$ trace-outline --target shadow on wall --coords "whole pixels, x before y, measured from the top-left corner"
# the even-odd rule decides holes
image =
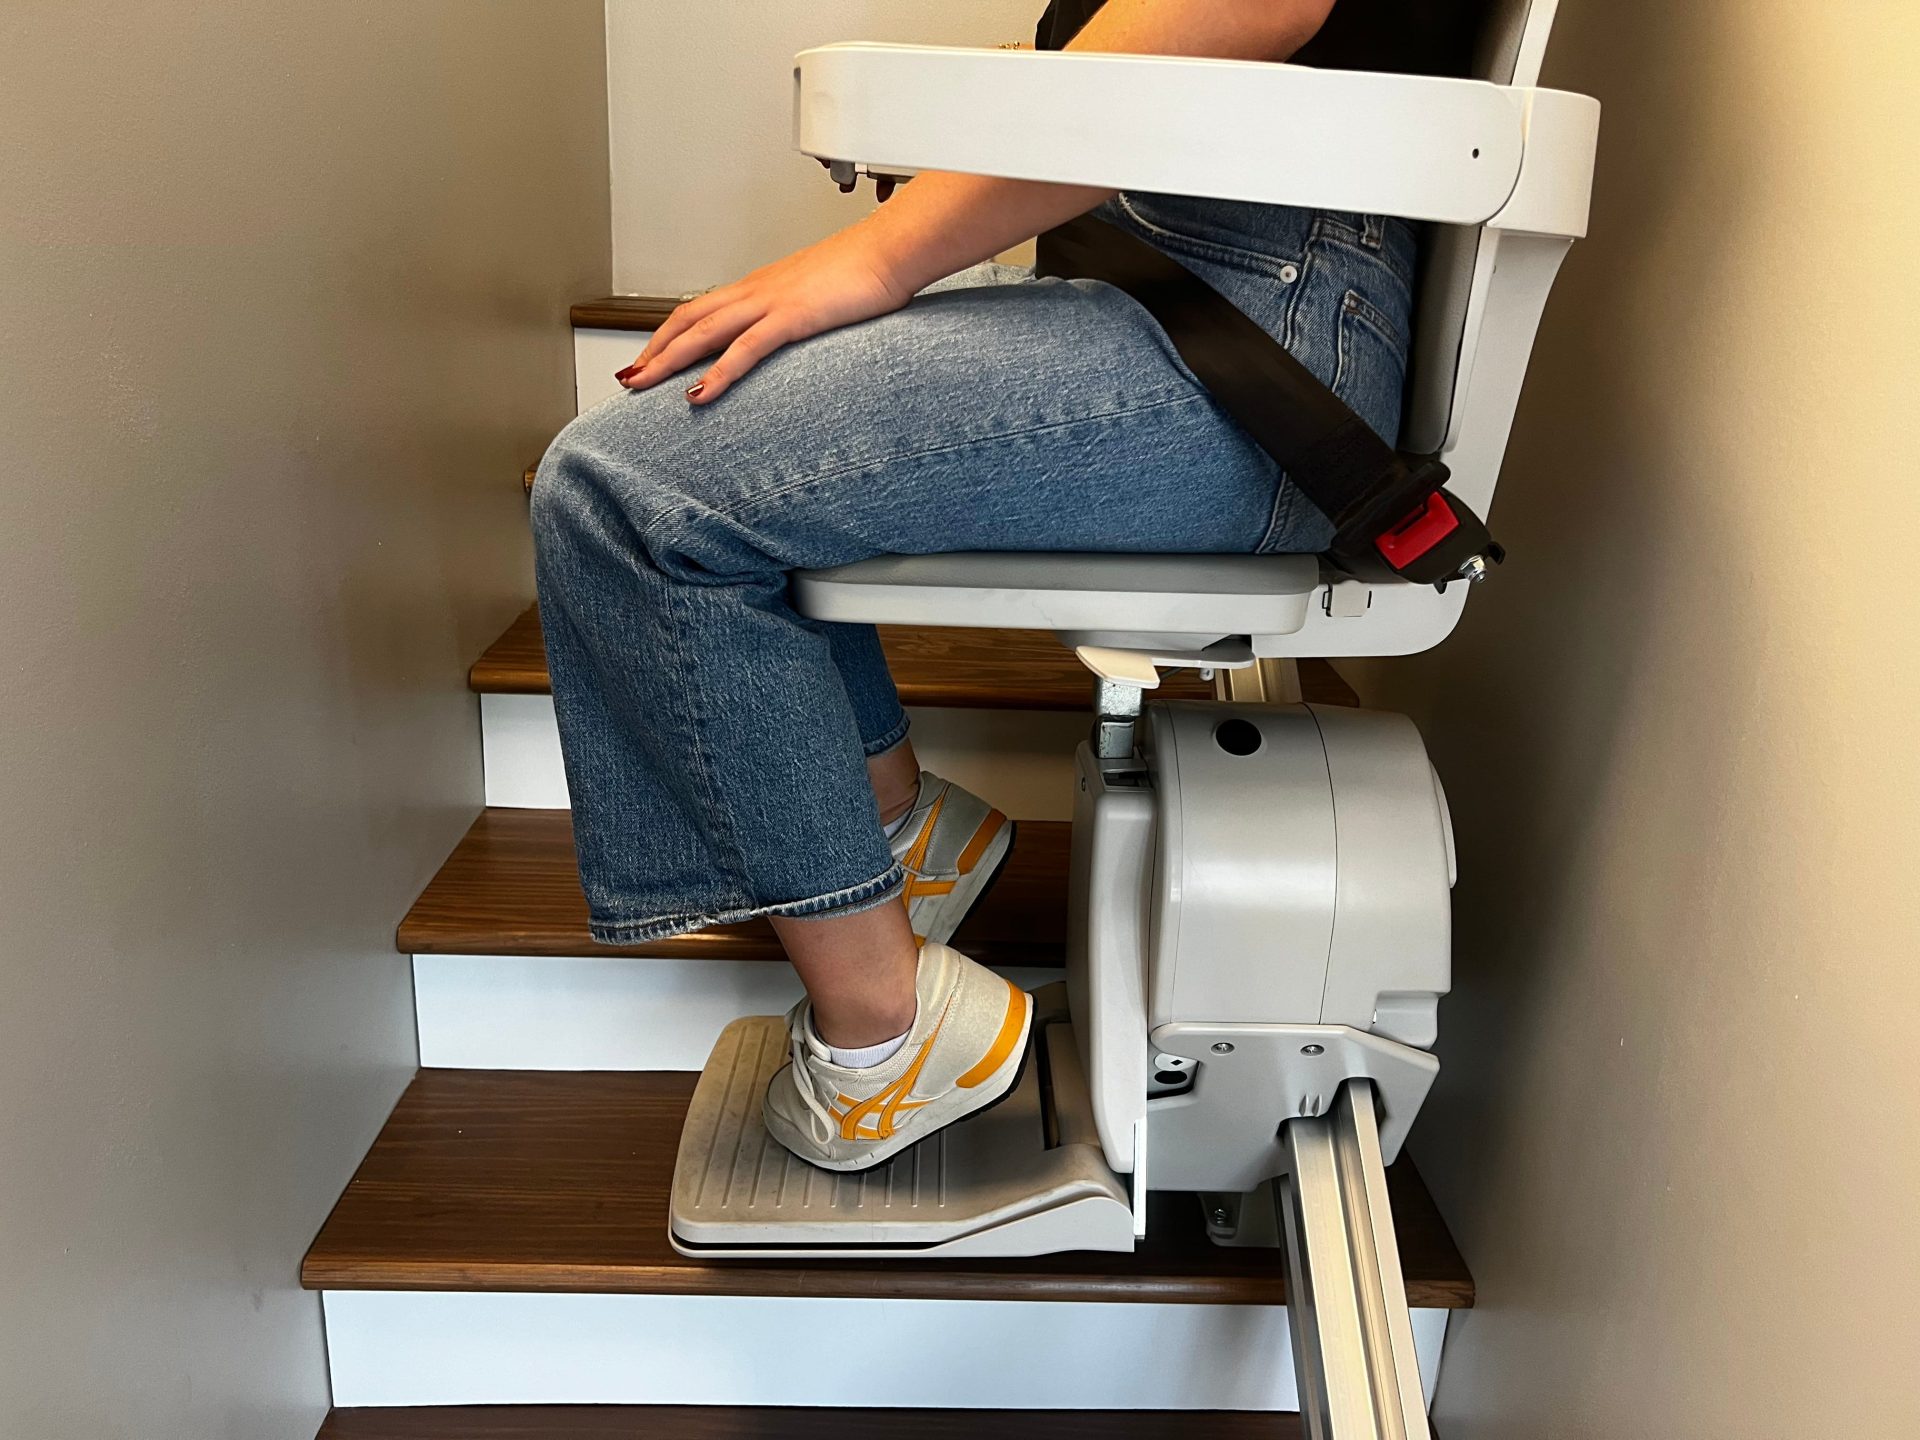
[[[1807,1384],[1849,1324],[1891,1323],[1890,1270],[1920,1278],[1911,1247],[1873,1256],[1860,1203],[1814,1181],[1823,1152],[1898,1172],[1915,1154],[1914,1136],[1873,1122],[1894,1067],[1916,1079],[1892,1018],[1917,986],[1899,917],[1910,911],[1912,748],[1894,696],[1912,693],[1913,603],[1862,563],[1916,508],[1890,448],[1913,376],[1908,245],[1916,208],[1881,149],[1919,124],[1899,74],[1920,34],[1904,6],[1818,14],[1780,3],[1565,0],[1545,83],[1595,94],[1605,104],[1591,238],[1576,245],[1546,317],[1492,519],[1513,556],[1450,642],[1428,656],[1345,665],[1369,703],[1413,714],[1448,785],[1460,848],[1454,994],[1442,1009],[1442,1078],[1412,1143],[1474,1270],[1483,1301],[1449,1340],[1440,1418],[1477,1435],[1790,1433],[1818,1398],[1828,1434],[1890,1434],[1889,1382],[1838,1401]],[[1849,1307],[1803,1307],[1757,1276],[1799,1267],[1787,1284],[1854,1294]],[[1801,1042],[1818,1025],[1854,1029],[1830,1054]]]
[[[1535,1014],[1558,979],[1538,963],[1544,931],[1567,924],[1611,790],[1662,730],[1667,803],[1690,813],[1712,808],[1731,782],[1732,747],[1722,742],[1743,695],[1765,680],[1758,637],[1736,633],[1752,616],[1721,598],[1751,585],[1742,494],[1681,484],[1674,460],[1716,440],[1691,428],[1677,397],[1713,385],[1716,346],[1701,299],[1736,288],[1738,217],[1763,181],[1753,137],[1712,131],[1718,91],[1741,77],[1714,73],[1711,15],[1694,7],[1566,5],[1554,54],[1579,58],[1547,82],[1591,90],[1606,104],[1591,237],[1574,247],[1545,320],[1504,470],[1496,525],[1513,558],[1469,609],[1454,640],[1425,656],[1353,666],[1370,701],[1414,713],[1446,778],[1462,851],[1455,987],[1442,1030],[1447,1079],[1436,1101],[1465,1150],[1447,1164],[1460,1184],[1497,1186],[1503,1148],[1501,1092],[1528,1069]],[[1664,847],[1659,885],[1681,895],[1696,889],[1709,855]],[[1651,72],[1624,104],[1579,76],[1617,74],[1641,51]],[[1684,719],[1668,702],[1668,684],[1711,673],[1722,677],[1714,695],[1691,694]],[[1706,461],[1734,475],[1759,458],[1743,445]],[[1699,56],[1698,66],[1650,62],[1666,56]],[[1616,917],[1592,915],[1587,922],[1608,929]]]

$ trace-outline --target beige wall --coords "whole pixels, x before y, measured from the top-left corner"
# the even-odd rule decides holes
[[[1480,1305],[1450,1332],[1437,1413],[1444,1433],[1490,1440],[1554,1437],[1911,1437],[1920,1432],[1920,875],[1920,750],[1914,415],[1920,399],[1920,287],[1915,270],[1920,12],[1906,0],[1815,7],[1778,0],[1566,0],[1547,82],[1594,93],[1606,103],[1592,239],[1577,247],[1545,325],[1494,519],[1514,559],[1470,608],[1460,634],[1428,657],[1365,666],[1364,689],[1420,718],[1450,789],[1462,848],[1455,996],[1443,1008],[1441,1085],[1412,1142],[1479,1281]]]
[[[871,186],[863,186],[857,198],[839,195],[817,164],[791,150],[791,60],[797,50],[833,41],[866,40],[979,45],[1031,40],[1044,0],[815,0],[805,4],[751,0],[709,0],[700,4],[668,5],[656,0],[607,0],[616,289],[633,293],[678,294],[721,284],[850,222],[870,206]]]
[[[600,0],[256,0],[253,4],[9,1],[0,14],[0,892],[0,1434],[34,1440],[308,1440],[327,1402],[319,1306],[295,1281],[299,1256],[414,1063],[410,995],[392,925],[480,803],[479,738],[463,667],[528,593],[528,554],[517,471],[571,411],[566,301],[608,283],[603,34]]]

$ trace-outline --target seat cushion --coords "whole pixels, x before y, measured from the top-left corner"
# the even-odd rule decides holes
[[[1207,637],[1291,634],[1305,623],[1308,598],[1320,582],[1317,557],[1296,555],[1174,555],[963,552],[921,556],[887,556],[829,569],[794,573],[795,606],[804,614],[821,620],[986,628],[1018,628],[1078,632],[1136,632]]]

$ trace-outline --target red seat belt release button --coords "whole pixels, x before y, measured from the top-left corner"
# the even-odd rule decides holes
[[[1443,494],[1437,491],[1428,497],[1422,506],[1392,529],[1381,534],[1375,541],[1376,548],[1389,565],[1399,570],[1424,555],[1459,527],[1459,520]]]

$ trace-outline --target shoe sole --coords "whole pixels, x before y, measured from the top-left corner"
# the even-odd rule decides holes
[[[1021,992],[1027,996],[1027,1023],[1017,1063],[1004,1087],[989,1100],[895,1145],[883,1141],[876,1152],[852,1161],[838,1163],[822,1161],[789,1149],[788,1153],[817,1169],[836,1174],[861,1173],[878,1167],[898,1158],[953,1126],[973,1119],[999,1106],[1017,1090],[1025,1074],[1034,1046],[1034,1021],[1037,1007],[1030,992]],[[780,1071],[769,1082],[776,1080]]]
[[[942,898],[947,903],[942,907],[943,913],[954,913],[953,921],[944,927],[944,933],[926,932],[924,940],[930,943],[948,944],[965,920],[986,897],[1004,872],[1017,840],[1017,822],[1007,819],[1002,843],[990,862],[984,861],[971,875],[960,877],[961,882],[971,882],[963,892],[961,883],[956,883],[955,890]]]

